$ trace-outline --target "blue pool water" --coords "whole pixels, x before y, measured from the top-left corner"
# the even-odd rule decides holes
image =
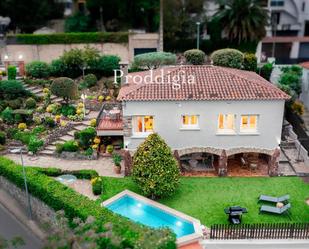
[[[126,217],[136,222],[139,222],[145,225],[156,228],[167,227],[174,231],[177,237],[177,238],[194,233],[195,231],[192,223],[185,220],[181,218],[168,213],[161,209],[151,205],[147,204],[128,195],[124,195],[124,196],[105,206],[112,211],[116,213]]]

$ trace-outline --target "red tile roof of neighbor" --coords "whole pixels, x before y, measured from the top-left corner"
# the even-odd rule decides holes
[[[122,87],[118,96],[118,100],[135,101],[133,100],[144,101],[175,100],[175,101],[184,100],[286,100],[291,97],[260,76],[253,72],[229,68],[206,65],[195,66],[191,65],[184,65],[186,66],[168,67],[154,70],[153,75],[159,75],[163,69],[163,83],[148,82],[144,82],[137,84],[132,82],[132,77],[129,78],[128,83]],[[189,75],[194,75],[194,83],[188,84],[186,80],[184,84],[180,81],[181,86],[178,90],[174,89],[170,79],[178,75],[186,75],[188,80]],[[143,77],[150,74],[150,70],[128,74],[134,76],[138,75]]]
[[[303,62],[299,64],[301,66],[306,69],[309,69],[309,61],[305,61],[307,62]]]
[[[99,125],[97,126],[97,130],[122,130],[123,128],[123,123],[122,119],[114,120],[113,120],[108,117],[104,117],[106,118],[101,119]]]

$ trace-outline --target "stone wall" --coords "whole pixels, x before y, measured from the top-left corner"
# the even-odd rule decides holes
[[[132,135],[132,117],[130,116],[123,116],[123,131],[124,137],[131,137]]]
[[[30,195],[30,200],[32,211],[32,216],[35,221],[39,224],[44,225],[48,224],[49,225],[51,229],[56,229],[56,212],[51,208],[43,202],[37,198]],[[8,180],[2,176],[0,176],[0,185],[1,189],[3,189],[8,193],[20,204],[22,208],[26,209],[28,208],[28,204],[26,195],[25,191],[19,188]]]

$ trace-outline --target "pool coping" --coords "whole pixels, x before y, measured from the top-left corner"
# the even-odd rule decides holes
[[[192,223],[195,231],[195,233],[184,236],[177,239],[176,242],[178,246],[186,245],[198,241],[203,238],[201,224],[199,220],[192,217],[165,205],[152,200],[126,189],[126,190],[123,191],[108,199],[101,203],[101,206],[106,206],[126,195],[131,196],[144,202],[151,205],[163,210],[164,211],[172,215],[177,216],[183,219]]]

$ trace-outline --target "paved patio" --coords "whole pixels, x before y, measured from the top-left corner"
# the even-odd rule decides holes
[[[112,159],[105,157],[101,157],[97,160],[68,160],[60,158],[56,158],[51,156],[38,156],[34,157],[32,156],[24,155],[23,157],[25,166],[36,166],[45,168],[52,167],[61,169],[66,170],[74,170],[89,169],[96,170],[100,176],[120,177],[124,177],[124,170],[122,170],[122,174],[119,175],[114,173],[114,165]],[[14,161],[19,164],[21,163],[19,154],[8,154],[4,155]]]

